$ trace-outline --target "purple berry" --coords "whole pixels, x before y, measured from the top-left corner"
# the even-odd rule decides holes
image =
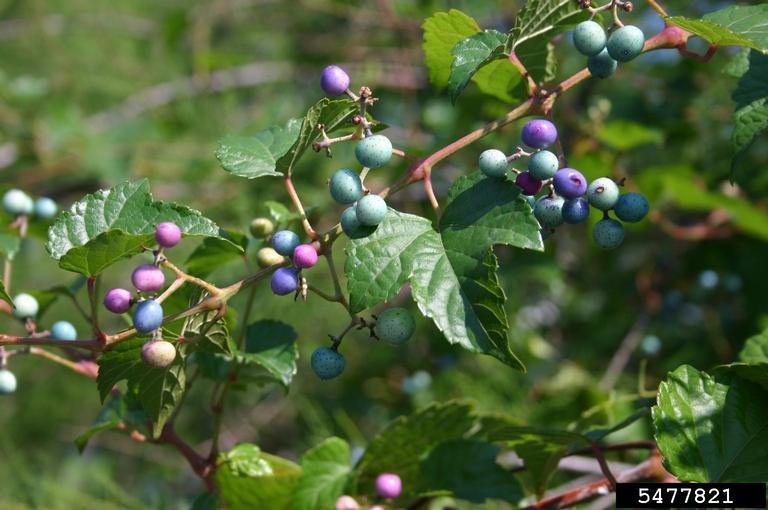
[[[542,188],[542,181],[536,179],[528,172],[522,172],[516,177],[515,184],[522,189],[522,194],[530,196],[536,195]]]
[[[565,198],[578,198],[585,194],[587,187],[587,182],[584,176],[578,171],[572,168],[563,168],[556,173],[553,180],[555,191],[561,196]]]
[[[299,286],[297,269],[292,268],[278,268],[273,274],[271,280],[271,288],[273,292],[278,295],[286,295],[296,291]]]
[[[330,65],[323,70],[321,77],[321,87],[328,95],[337,96],[345,93],[350,84],[350,77],[343,69],[335,65]]]
[[[181,239],[181,230],[174,222],[162,222],[156,226],[155,235],[156,240],[161,247],[166,248],[171,248],[178,244]]]
[[[376,485],[376,491],[379,496],[386,499],[392,499],[396,498],[401,494],[402,488],[402,483],[400,478],[398,475],[390,473],[382,473],[377,477],[375,485]]]
[[[293,256],[293,262],[296,267],[301,268],[311,268],[318,262],[318,254],[314,247],[310,244],[301,244],[294,249]]]
[[[114,288],[107,292],[103,301],[105,306],[109,311],[118,314],[126,313],[130,308],[132,304],[132,293],[126,289],[120,288]]]
[[[151,264],[144,264],[137,267],[133,272],[131,278],[133,284],[139,291],[146,292],[155,292],[161,289],[165,283],[165,277],[161,269]]]
[[[557,138],[557,130],[554,124],[548,120],[540,119],[536,119],[525,124],[522,131],[522,140],[527,146],[538,149],[545,148],[555,142]]]

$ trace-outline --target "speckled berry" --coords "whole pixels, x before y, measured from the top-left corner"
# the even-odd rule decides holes
[[[588,217],[590,213],[590,209],[588,201],[581,197],[573,199],[565,200],[562,210],[563,222],[571,224],[576,224],[584,222]]]
[[[299,284],[298,277],[298,271],[294,268],[279,268],[273,273],[270,284],[272,292],[277,295],[286,295],[295,292],[298,288]]]
[[[250,233],[254,238],[261,239],[265,238],[273,233],[275,228],[274,224],[271,220],[267,218],[260,217],[252,220],[249,226]]]
[[[278,253],[271,247],[263,247],[257,251],[256,258],[258,265],[262,268],[270,267],[270,266],[282,263],[284,261],[284,257]]]
[[[501,151],[497,149],[488,149],[481,153],[478,161],[481,172],[489,177],[498,178],[505,176],[508,168],[508,162],[505,154]]]
[[[121,314],[127,312],[130,308],[132,304],[132,299],[133,297],[131,292],[122,288],[114,288],[109,291],[106,294],[103,301],[106,308],[112,313]]]
[[[619,221],[609,218],[604,218],[595,224],[593,231],[593,239],[598,246],[606,250],[610,250],[619,246],[623,241],[625,233],[623,225]]]
[[[58,211],[58,207],[55,201],[47,197],[41,197],[34,201],[34,213],[38,218],[45,219],[53,219],[56,215]]]
[[[304,269],[313,267],[318,262],[318,255],[316,249],[310,244],[301,244],[295,248],[292,259],[295,267]]]
[[[39,303],[35,297],[26,293],[20,293],[13,298],[13,302],[14,308],[13,313],[15,317],[22,319],[33,318],[39,312]]]
[[[415,330],[415,322],[410,312],[404,308],[394,307],[386,310],[378,315],[375,330],[376,335],[382,340],[391,344],[398,345],[403,343],[410,339]]]
[[[57,340],[72,341],[77,339],[77,332],[74,326],[70,322],[66,321],[56,321],[51,327],[50,331],[53,338]]]
[[[137,303],[133,316],[133,320],[134,326],[139,333],[148,333],[154,331],[162,325],[163,317],[163,309],[160,303],[152,299],[148,299]]]
[[[606,47],[607,36],[603,27],[599,24],[591,20],[587,20],[578,24],[575,29],[573,35],[573,41],[574,45],[579,52],[586,56],[591,56],[599,53]]]
[[[543,197],[538,200],[534,209],[534,215],[544,229],[557,227],[563,223],[562,209],[564,204],[564,198],[557,196],[550,197]]]
[[[578,171],[572,168],[564,168],[557,171],[553,179],[554,189],[559,195],[565,198],[575,198],[585,195],[587,184],[585,177]]]
[[[587,62],[587,67],[591,74],[596,77],[602,79],[610,77],[617,70],[617,61],[612,58],[608,53],[607,49],[604,49],[596,55],[588,57]]]
[[[390,473],[382,473],[377,477],[375,486],[378,496],[385,499],[393,499],[400,496],[402,489],[402,483],[400,478],[398,475]]]
[[[169,221],[167,222],[163,222],[157,225],[155,231],[155,239],[160,246],[164,248],[171,248],[175,246],[180,242],[182,235],[180,228],[174,223]]]
[[[553,153],[546,150],[542,150],[533,154],[529,159],[527,168],[532,177],[539,180],[544,180],[553,178],[559,167],[559,158]]]
[[[586,194],[590,205],[600,210],[605,211],[612,209],[616,204],[619,197],[619,189],[616,183],[611,178],[603,177],[595,180],[589,184]]]
[[[633,59],[642,53],[645,40],[643,32],[638,27],[631,25],[625,25],[611,33],[606,44],[606,48],[610,56],[615,60],[621,62],[626,62]]]
[[[537,194],[541,189],[542,187],[542,181],[534,178],[529,172],[523,172],[518,174],[515,180],[516,185],[521,188],[521,193],[524,195],[532,196]]]
[[[18,189],[10,189],[3,196],[3,207],[9,214],[13,215],[32,214],[34,210],[34,203],[31,197],[24,192]]]
[[[374,168],[378,168],[388,163],[392,157],[392,143],[385,135],[376,134],[365,138],[359,141],[355,148],[355,154],[357,159],[363,167]]]
[[[354,171],[347,168],[338,170],[334,173],[329,182],[329,187],[331,196],[337,203],[344,204],[350,204],[355,202],[363,196],[363,188],[361,180],[358,174]]]
[[[282,230],[275,233],[272,237],[271,243],[276,252],[284,256],[291,256],[294,250],[300,243],[300,237],[295,233],[288,230]]]
[[[343,95],[349,87],[350,83],[350,77],[343,69],[335,65],[330,65],[323,70],[320,81],[322,90],[327,94],[333,96]]]
[[[384,199],[377,195],[369,194],[360,199],[355,206],[356,215],[359,223],[364,226],[377,226],[382,222],[388,212],[388,208]]]
[[[172,343],[164,340],[151,340],[142,345],[141,356],[143,361],[148,365],[155,368],[166,368],[172,364],[176,356],[176,348]]]
[[[333,349],[326,347],[322,347],[317,349],[312,353],[310,363],[313,370],[319,378],[324,380],[336,378],[344,371],[346,363],[345,359],[342,354]]]
[[[0,395],[6,395],[11,394],[15,392],[17,388],[17,380],[14,374],[10,371],[6,369],[0,369]]]
[[[649,204],[647,200],[642,194],[635,192],[628,192],[620,196],[614,208],[616,216],[623,221],[630,223],[640,222],[648,214],[649,208]]]
[[[367,237],[373,233],[376,229],[376,226],[369,226],[361,225],[357,218],[356,208],[352,206],[343,211],[340,219],[340,223],[343,231],[350,239],[357,239]]]
[[[527,122],[524,126],[522,132],[522,140],[524,144],[532,148],[539,149],[545,148],[554,143],[557,138],[557,129],[553,123],[544,119],[537,119]]]
[[[134,287],[140,291],[151,293],[162,289],[165,283],[165,276],[161,269],[151,264],[142,264],[133,271],[131,278]]]

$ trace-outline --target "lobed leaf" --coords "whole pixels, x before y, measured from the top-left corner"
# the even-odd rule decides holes
[[[337,499],[342,495],[351,478],[351,459],[350,448],[346,441],[336,437],[330,437],[304,454],[301,459],[302,474],[295,492],[291,508],[293,510],[332,510]]]

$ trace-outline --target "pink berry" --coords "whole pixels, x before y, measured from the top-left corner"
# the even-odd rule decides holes
[[[301,244],[294,249],[293,256],[293,261],[296,267],[301,268],[311,268],[318,262],[318,254],[314,247],[310,244]]]
[[[392,499],[396,498],[400,495],[402,488],[402,483],[400,478],[398,475],[390,473],[381,473],[376,480],[376,491],[379,496],[386,499]]]
[[[144,264],[137,267],[133,272],[131,278],[133,284],[139,291],[146,292],[155,292],[163,288],[165,281],[165,277],[161,269],[151,264]]]
[[[181,230],[174,222],[162,222],[156,226],[155,237],[160,246],[166,248],[171,248],[178,244],[181,239]]]
[[[542,181],[534,178],[531,174],[527,172],[523,172],[518,175],[515,181],[515,184],[522,189],[522,194],[530,196],[536,195],[542,188]]]
[[[126,289],[120,288],[114,288],[107,292],[103,301],[105,306],[109,311],[118,314],[126,313],[130,308],[132,304],[132,293]]]

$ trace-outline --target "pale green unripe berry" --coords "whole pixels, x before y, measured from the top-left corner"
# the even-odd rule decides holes
[[[16,215],[28,215],[33,213],[34,209],[34,203],[31,197],[19,189],[11,189],[6,192],[3,197],[3,207],[9,214]]]
[[[0,369],[0,395],[4,395],[11,394],[15,392],[17,388],[17,381],[15,375],[7,369]]]
[[[273,233],[275,228],[274,224],[270,219],[261,217],[252,220],[250,224],[250,231],[253,237],[259,239],[265,238]]]
[[[14,310],[13,312],[14,316],[20,319],[32,318],[38,314],[39,306],[37,299],[31,295],[26,293],[17,294],[13,299]]]
[[[382,340],[391,344],[398,345],[403,343],[410,339],[415,330],[415,322],[409,311],[403,308],[389,308],[383,312],[378,316],[375,328],[376,335]]]
[[[36,217],[43,219],[53,219],[58,212],[58,207],[55,201],[47,197],[39,197],[34,203],[34,213]]]
[[[256,256],[258,265],[263,268],[269,267],[278,264],[282,263],[285,259],[282,255],[278,254],[273,248],[269,247],[264,247],[259,249]]]
[[[619,189],[615,182],[611,178],[604,177],[597,179],[590,184],[587,189],[587,197],[590,204],[594,207],[603,211],[611,210],[617,202],[620,194]]]
[[[603,27],[594,21],[588,20],[578,24],[574,31],[573,38],[574,45],[579,52],[586,56],[591,56],[600,53],[606,44],[607,37]]]

